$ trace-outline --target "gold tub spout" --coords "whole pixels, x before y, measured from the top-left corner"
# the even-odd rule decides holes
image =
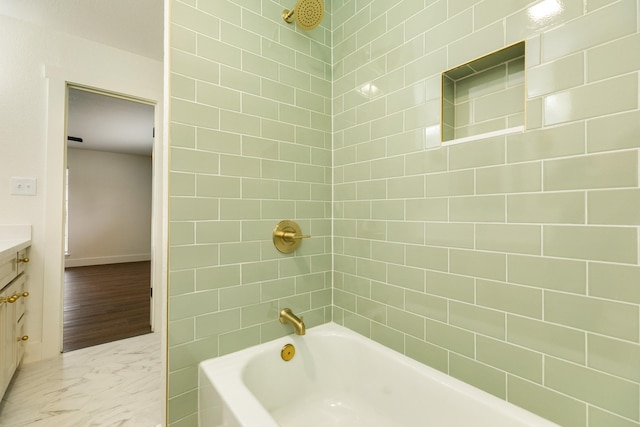
[[[293,325],[297,335],[305,335],[306,330],[302,315],[299,319],[295,314],[293,314],[292,310],[288,308],[285,308],[280,311],[279,318],[280,323],[284,324],[289,323]]]

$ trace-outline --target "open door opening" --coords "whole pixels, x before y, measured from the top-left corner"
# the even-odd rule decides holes
[[[67,89],[66,143],[65,228],[65,265],[63,295],[63,351],[68,351],[152,332],[153,322],[153,266],[152,233],[154,168],[153,153],[155,105],[130,97],[68,84]]]

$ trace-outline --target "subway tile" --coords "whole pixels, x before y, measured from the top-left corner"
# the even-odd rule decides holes
[[[616,76],[632,72],[636,72],[640,67],[640,59],[638,55],[626,54],[640,50],[640,34],[636,33],[624,38],[611,38],[609,43],[586,50],[587,66],[587,76],[589,81],[593,81]]]
[[[587,425],[587,404],[576,399],[542,386],[511,375],[507,375],[508,401],[527,410],[532,412],[560,425],[570,427],[581,427]]]
[[[197,146],[198,150],[211,151],[211,152],[231,154],[241,154],[241,136],[237,134],[216,130],[201,128],[196,128]]]
[[[474,224],[458,223],[433,223],[427,223],[425,231],[425,243],[429,245],[473,249],[474,245]]]
[[[513,115],[524,113],[524,85],[521,84],[501,91],[494,92],[486,96],[476,99],[474,103],[474,118],[475,122],[483,122]]]
[[[448,252],[446,248],[442,248],[427,246],[407,245],[405,250],[406,254],[406,261],[408,266],[440,271],[448,271]]]
[[[640,382],[640,365],[638,362],[640,359],[640,344],[636,343],[630,343],[593,334],[588,334],[587,345],[588,366],[594,369],[624,378],[631,381]]]
[[[182,2],[172,2],[171,15],[171,22],[190,29],[197,33],[208,35],[206,36],[217,38],[219,33],[220,21],[216,16],[202,13],[197,9]]]
[[[423,317],[415,315],[405,311],[393,308],[387,308],[387,326],[402,332],[402,333],[413,336],[417,338],[423,339],[425,334],[425,320]]]
[[[217,174],[219,170],[219,155],[214,153],[178,148],[172,148],[171,153],[172,171],[182,171],[192,173]]]
[[[504,137],[494,137],[478,141],[474,141],[470,143],[457,144],[449,147],[449,169],[452,170],[504,164],[505,158],[505,141]]]
[[[470,358],[461,356],[455,353],[450,353],[449,364],[449,375],[450,375],[502,399],[506,399],[506,374],[505,372],[476,361]]]
[[[195,196],[196,186],[195,182],[196,180],[196,175],[189,173],[169,172],[169,179],[172,183],[171,190],[171,196]]]
[[[580,364],[585,364],[586,359],[585,332],[572,328],[534,319],[509,314],[506,321],[507,337],[508,342],[542,353]]]
[[[405,291],[405,309],[409,312],[414,313],[428,319],[437,320],[441,322],[446,322],[448,317],[448,309],[447,300],[444,298],[438,297],[421,292],[409,291]]]
[[[448,352],[442,348],[412,337],[408,336],[405,339],[405,352],[406,356],[410,357],[422,363],[432,367],[442,372],[447,373],[448,371]]]
[[[449,202],[450,216],[450,221],[469,222],[505,222],[505,196],[480,196],[458,197],[450,198]]]
[[[387,192],[388,198],[395,199],[411,199],[424,197],[425,193],[425,179],[421,176],[417,176],[413,177],[406,177],[389,179],[387,182]]]
[[[427,175],[426,180],[426,197],[452,196],[458,196],[474,194],[475,188],[475,176],[473,170],[465,170],[461,171],[437,173]]]
[[[254,326],[244,329],[240,329],[220,335],[219,338],[219,354],[223,355],[227,354],[260,344],[260,326]]]
[[[577,226],[562,226],[544,225],[543,230],[543,255],[549,256],[600,261],[607,261],[632,264],[637,262],[637,229],[630,227]]]
[[[542,257],[527,256],[512,254],[508,254],[507,259],[508,281],[514,283],[541,288],[581,294],[586,294],[586,263],[582,261]]]
[[[612,412],[632,419],[637,421],[640,403],[640,392],[637,384],[578,365],[566,362],[550,357],[545,357],[545,386]]]
[[[426,324],[426,342],[437,345],[458,354],[464,355],[472,358],[475,352],[474,347],[474,334],[468,331],[447,324],[432,320],[427,319]]]
[[[371,339],[380,343],[392,349],[401,353],[404,353],[404,335],[403,333],[380,324],[376,322],[371,322]]]
[[[500,252],[529,254],[536,255],[541,255],[541,246],[542,230],[541,226],[535,225],[492,224],[477,224],[475,231],[475,244],[476,249]]]
[[[385,305],[378,303],[366,298],[361,297],[357,297],[357,314],[375,322],[382,323],[386,323],[387,313],[387,309]]]
[[[387,240],[393,242],[416,244],[423,244],[425,235],[424,224],[419,222],[401,222],[391,221],[387,223]]]
[[[170,77],[170,84],[172,88],[172,92],[171,96],[175,98],[179,98],[190,101],[196,101],[196,84],[195,80],[173,73]]]
[[[208,313],[195,318],[195,325],[196,337],[200,339],[211,336],[216,336],[223,333],[238,329],[240,328],[241,320],[241,310],[227,310],[229,311],[214,312]]]
[[[219,128],[219,109],[202,104],[198,104],[193,102],[172,98],[171,103],[171,109],[172,113],[171,118],[172,122],[182,123],[183,124],[196,126],[215,129]]]
[[[537,383],[542,385],[543,369],[543,356],[539,353],[535,352],[498,340],[478,335],[476,341],[476,360],[497,368],[508,373]]]
[[[601,334],[637,342],[639,329],[639,306],[621,303],[582,296],[552,292],[546,292],[544,299],[545,320],[563,325]]]
[[[240,240],[240,223],[235,221],[210,221],[205,222],[200,222],[196,223],[196,239],[197,243],[213,243],[236,242]]]
[[[638,80],[636,74],[630,74],[581,86],[562,92],[546,96],[544,100],[544,124],[548,126],[632,110],[638,109],[638,100],[635,94],[638,89]],[[595,98],[599,102],[592,102]]]
[[[507,162],[510,163],[553,158],[579,154],[584,154],[585,136],[584,125],[581,123],[574,123],[547,129],[543,129],[514,134],[507,136]]]
[[[406,220],[413,221],[411,220],[432,221],[446,221],[448,218],[448,198],[441,198],[415,199],[406,200],[405,204],[406,216]]]
[[[623,418],[616,415],[610,412],[602,410],[594,406],[588,406],[588,413],[589,425],[599,427],[635,427],[638,423],[627,418]]]
[[[482,307],[476,305],[460,303],[452,301],[449,304],[449,322],[452,325],[484,335],[504,340],[506,327],[505,314],[499,311]],[[477,346],[480,335],[477,335],[476,347]]]
[[[633,187],[638,185],[638,163],[637,152],[615,152],[611,153],[581,156],[572,158],[545,161],[543,166],[544,180],[544,191],[627,187]]]
[[[528,317],[541,319],[543,315],[543,294],[542,290],[500,282],[476,279],[476,301],[478,305]]]
[[[527,94],[529,98],[540,96],[569,89],[584,84],[584,53],[577,53],[567,57],[535,67],[527,69]]]
[[[169,303],[171,307],[169,318],[170,321],[176,321],[205,314],[217,310],[219,295],[217,290],[212,290],[208,291],[205,291],[170,297]]]
[[[593,191],[587,193],[587,215],[589,224],[620,225],[640,225],[640,189],[629,189],[627,190],[615,190]]]
[[[453,68],[486,55],[486,53],[501,49],[505,46],[504,39],[504,23],[500,21],[489,25],[481,29],[473,31],[473,33],[467,36],[451,42],[448,46],[449,52],[449,68]],[[447,23],[454,21],[448,19]]]
[[[172,197],[171,200],[172,211],[170,221],[190,220],[211,220],[218,219],[218,200],[209,198],[200,198]]]
[[[506,37],[507,43],[511,43],[519,41],[531,35],[543,34],[546,29],[561,25],[583,15],[583,4],[578,0],[570,0],[559,3],[540,3],[534,4],[506,18]]]
[[[443,297],[449,299],[472,303],[475,299],[475,287],[473,278],[464,276],[456,275],[445,272],[431,271],[426,271],[426,292],[430,294]]]
[[[588,267],[589,275],[589,295],[596,297],[602,298],[635,304],[640,304],[640,267],[636,265],[625,265],[598,263],[591,262]]]
[[[546,62],[623,36],[635,32],[637,23],[636,2],[632,0],[624,0],[580,17],[548,31],[543,34],[543,61]]]
[[[196,50],[197,40],[196,42],[197,35],[194,31],[176,24],[172,23],[170,26],[171,38],[171,49],[174,49],[187,52],[192,54],[196,54]]]
[[[611,151],[621,149],[638,148],[639,144],[637,136],[640,132],[640,111],[633,111],[616,115],[600,117],[587,121],[587,152],[594,152]]]
[[[227,287],[240,285],[240,267],[236,265],[230,266],[210,266],[202,268],[198,268],[196,271],[196,290],[200,291],[218,289]]]
[[[439,148],[434,150],[427,150],[412,154],[408,154],[405,158],[405,169],[407,175],[411,175],[427,173],[443,172],[447,170],[448,155],[450,151]]]
[[[172,49],[171,54],[170,65],[172,72],[189,76],[195,79],[201,80],[216,84],[219,83],[220,75],[220,65],[217,63],[190,53],[181,51],[176,49]],[[175,122],[172,111],[171,120]]]
[[[424,291],[425,287],[425,273],[423,269],[410,267],[401,265],[388,264],[387,269],[387,282],[394,285],[407,289],[420,291]]]
[[[252,285],[247,285],[225,288],[220,290],[220,298],[219,302],[221,310],[231,309],[259,303],[260,301],[260,286],[257,284],[250,284]]]
[[[517,164],[476,169],[476,194],[483,194],[506,193],[531,192],[540,191],[542,186],[542,170],[541,163],[536,162]]]
[[[469,9],[448,19],[442,23],[425,32],[425,53],[429,53],[441,49],[443,45],[448,45],[454,41],[473,33],[473,14],[471,9]],[[450,64],[448,68],[452,68],[468,61],[464,59],[457,59],[458,63]],[[464,44],[460,48],[464,53]]]
[[[537,223],[568,224],[585,224],[585,192],[559,192],[557,193],[549,193],[515,194],[507,196],[507,222],[512,223]]]
[[[498,253],[474,251],[470,250],[450,249],[450,272],[452,273],[475,277],[499,280],[506,280],[506,255]]]
[[[380,282],[371,282],[371,299],[377,302],[387,305],[395,307],[400,309],[404,309],[404,296],[405,294],[402,288],[388,285]]]
[[[219,244],[219,256],[220,264],[223,265],[235,264],[249,262],[255,262],[260,260],[260,246],[259,242],[232,242],[228,243]]]

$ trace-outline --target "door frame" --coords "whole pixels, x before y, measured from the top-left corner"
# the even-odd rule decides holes
[[[64,249],[64,187],[66,163],[66,131],[67,85],[95,88],[104,92],[122,94],[154,104],[154,123],[157,130],[164,129],[164,83],[162,77],[158,80],[144,77],[124,78],[118,68],[121,64],[97,67],[90,64],[85,67],[65,68],[45,65],[44,74],[47,84],[47,134],[46,175],[44,250],[43,324],[40,354],[43,359],[57,356],[62,352]],[[153,301],[152,330],[161,333],[164,346],[166,326],[166,305],[165,300],[167,277],[167,223],[168,201],[165,195],[168,181],[167,148],[163,140],[164,132],[156,132],[153,151],[152,242],[152,258],[155,262],[152,273]]]

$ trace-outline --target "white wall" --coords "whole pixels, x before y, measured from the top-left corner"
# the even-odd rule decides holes
[[[67,149],[67,165],[69,172],[69,253],[65,262],[66,267],[149,260],[151,247],[152,167],[152,157],[146,156],[77,149]]]
[[[155,128],[163,130],[163,66],[162,62],[8,17],[0,2],[0,157],[0,224],[32,224],[32,244],[28,279],[30,295],[27,301],[28,314],[26,328],[30,337],[26,351],[26,362],[56,355],[61,349],[61,285],[64,260],[62,250],[64,146],[64,129],[66,82],[130,95],[156,103]],[[154,177],[154,231],[155,239],[154,252],[159,261],[153,270],[157,277],[163,276],[163,225],[164,147],[154,151],[154,167],[157,172]],[[12,176],[36,177],[38,186],[37,196],[10,196],[9,182]],[[161,134],[156,134],[155,147],[163,147]],[[162,310],[159,303],[156,310]]]

